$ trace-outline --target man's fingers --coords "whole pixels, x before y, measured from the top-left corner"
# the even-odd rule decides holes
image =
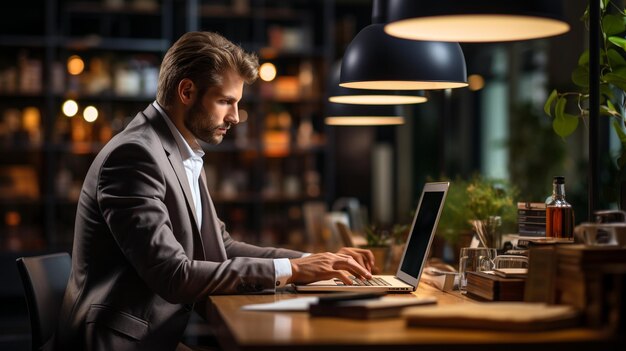
[[[346,269],[355,275],[360,277],[364,277],[367,279],[371,279],[371,274],[374,267],[373,264],[368,267],[363,261],[363,256],[358,255],[355,251],[356,258],[350,255],[339,253],[336,255],[343,257],[348,257],[347,263],[351,265]],[[357,261],[359,258],[361,262]],[[369,251],[370,250],[364,250]]]
[[[364,256],[358,255],[356,257],[352,257],[356,260],[357,263],[363,267],[368,271],[371,272],[371,265]]]
[[[365,268],[357,263],[354,259],[350,258],[349,260],[340,262],[336,268],[345,270],[351,273],[355,276],[359,277],[363,277],[367,279],[371,279],[371,273]]]
[[[358,248],[344,247],[339,250],[337,254],[348,255],[354,258],[357,262],[363,266],[369,271],[371,272],[375,265],[375,261],[373,253],[367,249]]]
[[[349,257],[356,261],[357,263],[371,272],[371,268],[372,264],[369,263],[364,255],[362,255],[355,251],[353,251],[347,254],[345,253],[337,253],[337,255],[344,257]],[[363,251],[368,251],[369,253],[369,250],[365,250]],[[353,250],[357,250],[358,249],[353,249]]]
[[[353,257],[353,259],[360,265],[365,268],[369,270],[362,256]]]
[[[364,251],[363,253],[365,256],[367,260],[370,264],[370,266],[374,266],[375,262],[375,259],[373,253],[369,250],[362,250]]]
[[[353,282],[349,275],[345,273],[342,271],[336,271],[337,273],[337,278],[338,278],[346,285],[353,285]]]

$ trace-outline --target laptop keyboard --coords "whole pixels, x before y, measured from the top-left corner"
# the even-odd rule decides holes
[[[369,280],[357,278],[355,277],[351,277],[354,286],[389,286],[392,285],[385,280],[379,277],[375,277]],[[342,281],[338,279],[334,279],[338,285],[344,285]]]

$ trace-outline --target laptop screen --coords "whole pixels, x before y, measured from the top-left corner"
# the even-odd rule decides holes
[[[422,195],[407,242],[403,258],[399,267],[397,276],[408,283],[416,285],[426,260],[432,239],[434,236],[449,184],[447,181],[442,183],[427,183],[424,187]]]

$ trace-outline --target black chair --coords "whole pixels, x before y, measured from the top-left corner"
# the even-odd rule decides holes
[[[21,257],[16,260],[18,269],[23,283],[31,326],[32,344],[32,350],[44,350],[53,349],[53,336],[56,329],[63,297],[69,277],[71,266],[71,259],[69,253],[57,253],[30,257]]]

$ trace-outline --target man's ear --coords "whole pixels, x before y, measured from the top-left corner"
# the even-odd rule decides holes
[[[189,78],[185,78],[180,81],[177,91],[180,101],[185,105],[191,104],[195,98],[197,90],[195,84]]]

